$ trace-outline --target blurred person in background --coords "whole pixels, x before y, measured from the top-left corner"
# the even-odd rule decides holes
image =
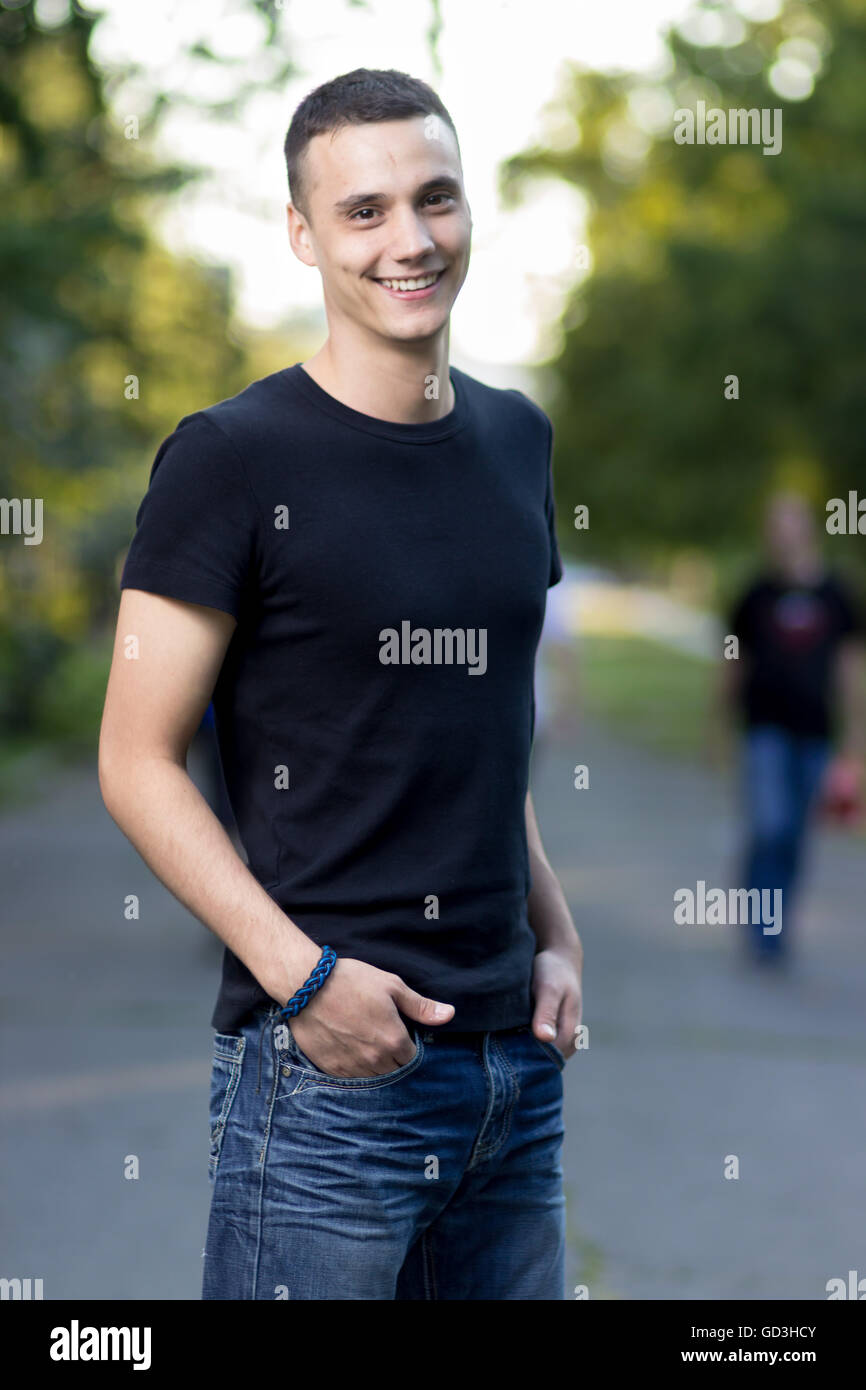
[[[828,570],[819,551],[813,514],[806,500],[794,494],[777,494],[768,501],[764,530],[765,561],[761,569],[730,610],[726,631],[739,637],[739,658],[723,661],[721,693],[723,705],[742,731],[742,770],[746,834],[742,886],[757,890],[781,891],[781,931],[764,933],[764,911],[744,928],[744,944],[753,960],[780,964],[790,959],[792,911],[800,881],[808,829],[818,809],[850,823],[859,812],[864,734],[862,618],[845,582]]]

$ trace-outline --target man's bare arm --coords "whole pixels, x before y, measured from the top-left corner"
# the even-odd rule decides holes
[[[161,882],[240,958],[270,997],[284,1004],[310,974],[321,951],[274,902],[241,859],[223,827],[185,770],[187,751],[209,701],[236,623],[233,617],[219,610],[131,589],[123,589],[99,744],[99,781],[106,809]],[[340,958],[323,988],[291,1024],[300,1046],[322,1071],[349,1076],[381,1074],[411,1059],[413,1044],[397,1011],[429,1026],[446,1021],[454,1011],[448,1004],[440,1015],[435,1002],[416,994],[397,976],[352,959]]]
[[[537,1035],[555,1041],[565,1056],[571,1056],[575,1050],[575,1031],[582,1018],[582,986],[583,948],[561,885],[545,854],[530,791],[525,802],[525,818],[532,884],[527,903],[530,924],[539,944],[534,965],[533,988],[535,1007],[532,1027]]]
[[[526,828],[532,886],[527,900],[530,923],[541,948],[559,947],[576,952],[578,959],[581,954],[581,944],[562,887],[544,851],[531,793],[526,795],[525,808]]]
[[[186,771],[187,751],[208,703],[235,625],[235,618],[221,611],[127,588],[122,593],[99,745],[99,780],[106,809],[152,870],[177,898],[242,960],[270,996],[284,1003],[309,974],[320,954],[318,947],[287,918],[242,861],[226,831]]]

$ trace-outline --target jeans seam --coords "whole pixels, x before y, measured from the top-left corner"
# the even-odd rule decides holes
[[[560,1071],[563,1071],[568,1059],[560,1051],[557,1046],[542,1039],[538,1038],[531,1027],[526,1027],[525,1031],[541,1049],[548,1058],[556,1064]]]
[[[510,1132],[514,1109],[520,1094],[519,1080],[493,1031],[488,1035],[490,1048],[494,1050],[512,1081],[511,1095],[502,1119],[498,1140],[483,1146],[471,1159],[466,1171],[480,1163],[486,1161],[499,1152],[507,1140]],[[490,1113],[490,1106],[488,1106],[482,1130]]]
[[[510,1075],[513,1083],[511,1097],[503,1120],[501,1136],[494,1152],[498,1151],[505,1143],[509,1137],[513,1118],[514,1109],[520,1095],[520,1088],[519,1079],[506,1054],[494,1036],[492,1042],[505,1068]]]
[[[262,1145],[259,1155],[260,1172],[257,1211],[256,1246],[252,1280],[252,1299],[256,1300],[259,1272],[263,1242],[263,1228],[264,1190],[267,1154],[272,1126],[272,1117],[278,1089],[279,1071],[275,1055],[276,1049],[272,1029],[268,1035],[271,1041],[273,1080],[270,1102],[267,1111]],[[271,1022],[276,1011],[274,1009],[265,1020],[265,1024]],[[262,1040],[260,1034],[259,1064],[261,1067]]]
[[[210,1180],[215,1183],[222,1151],[223,1143],[231,1112],[240,1086],[246,1045],[244,1040],[242,1045],[230,1059],[225,1053],[219,1053],[215,1047],[212,1068],[217,1060],[229,1062],[229,1073],[226,1090],[218,1117],[209,1135],[209,1159],[208,1168]],[[215,1145],[216,1153],[211,1152]]]
[[[426,1298],[435,1302],[438,1298],[432,1247],[432,1240],[428,1239],[429,1231],[425,1230],[421,1238],[422,1244],[422,1262],[424,1286]]]
[[[483,1034],[482,1045],[479,1058],[489,1095],[488,1101],[475,1143],[465,1169],[467,1173],[484,1160],[488,1154],[488,1147],[480,1142],[493,1110],[495,1095],[488,1065],[488,1053],[491,1034],[488,1032]]]

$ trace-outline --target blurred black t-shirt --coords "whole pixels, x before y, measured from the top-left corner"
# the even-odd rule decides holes
[[[742,691],[741,714],[746,725],[773,724],[805,736],[829,737],[833,730],[833,666],[841,641],[861,631],[861,621],[851,594],[839,580],[828,574],[814,584],[797,584],[769,575],[759,577],[732,609],[728,630],[740,638],[740,657],[747,661]]]

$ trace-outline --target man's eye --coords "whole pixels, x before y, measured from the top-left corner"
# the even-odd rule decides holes
[[[349,220],[358,220],[364,222],[368,222],[380,214],[381,209],[372,206],[357,209],[351,214]],[[455,202],[455,196],[445,191],[427,195],[425,199],[425,205],[439,206]]]

